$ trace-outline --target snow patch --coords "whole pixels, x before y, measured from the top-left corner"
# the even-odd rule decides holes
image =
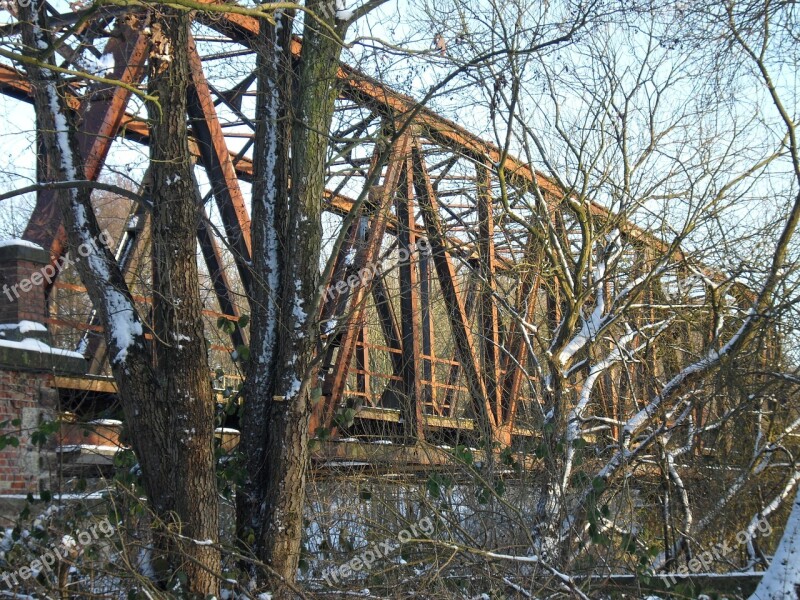
[[[347,21],[351,19],[354,14],[354,10],[347,8],[344,0],[336,0],[336,19],[342,21]]]
[[[156,579],[156,574],[152,564],[152,547],[148,545],[141,548],[137,556],[138,568],[140,574],[149,579],[155,581]]]
[[[73,445],[63,445],[56,448],[58,452],[64,453],[79,452],[77,451],[101,454],[114,454],[120,451],[120,446],[110,445],[77,444],[79,445],[71,444]]]
[[[122,426],[122,421],[114,419],[97,419],[89,422],[90,425],[108,426],[112,427],[117,426]]]
[[[47,332],[46,326],[40,323],[27,320],[23,320],[18,323],[0,324],[0,331],[11,330],[18,330],[22,333],[35,332]]]
[[[0,248],[9,247],[22,247],[40,250],[43,250],[42,246],[25,240],[19,239],[2,239],[0,242]]]
[[[47,332],[47,328],[43,324],[27,320],[22,320],[24,321],[20,321],[18,325],[20,333],[24,334],[30,332]]]
[[[79,68],[89,74],[104,76],[113,72],[116,65],[113,53],[102,54],[99,58],[95,58],[92,54],[87,54],[81,57],[76,63]]]
[[[79,353],[67,350],[52,347],[36,339],[27,338],[18,342],[14,341],[0,340],[0,347],[15,349],[20,350],[37,352],[54,355],[68,357],[84,359],[83,355]]]

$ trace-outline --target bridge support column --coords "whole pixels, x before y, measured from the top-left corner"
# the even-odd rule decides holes
[[[8,339],[13,325],[26,321],[43,324],[47,316],[44,288],[57,276],[55,267],[49,266],[50,260],[49,253],[36,244],[19,240],[5,240],[0,243],[0,324],[4,333],[0,338]],[[39,335],[30,335],[27,337],[42,337]],[[30,334],[39,334],[35,331],[29,331]]]
[[[39,246],[19,240],[0,242],[0,426],[0,435],[5,436],[6,444],[0,452],[0,495],[36,493],[51,487],[48,470],[48,452],[32,442],[31,437],[43,420],[54,418],[58,403],[58,395],[55,385],[55,374],[84,374],[88,365],[80,354],[51,347],[46,323],[47,319],[46,290],[54,268],[50,262],[50,255]]]

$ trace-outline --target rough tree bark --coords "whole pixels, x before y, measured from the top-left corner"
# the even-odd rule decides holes
[[[151,160],[154,185],[153,252],[154,297],[153,344],[145,340],[145,324],[137,312],[127,284],[110,250],[100,243],[100,229],[90,200],[91,188],[81,187],[64,190],[60,203],[71,248],[88,244],[95,249],[76,266],[102,321],[128,429],[141,467],[145,491],[158,517],[173,526],[177,519],[184,537],[217,541],[217,506],[213,456],[213,408],[201,316],[194,238],[198,216],[193,194],[185,120],[185,91],[189,65],[185,53],[189,20],[187,14],[165,8],[153,19],[154,47],[150,70],[150,92],[159,96],[159,106],[151,105]],[[27,70],[34,89],[37,123],[49,160],[46,178],[55,182],[84,179],[75,133],[76,116],[66,103],[67,87],[52,69],[52,38],[47,29],[44,2],[36,1],[19,12],[26,52],[41,59]],[[189,593],[204,595],[218,593],[219,553],[210,546],[183,542],[156,535],[156,551],[168,554],[168,570],[159,575],[165,578],[182,569],[187,575]]]
[[[210,383],[198,279],[196,233],[200,216],[195,194],[186,123],[186,90],[189,84],[188,40],[191,17],[187,11],[162,7],[155,14],[152,25],[152,47],[149,64],[148,92],[158,98],[158,104],[148,103],[150,125],[150,167],[152,179],[152,249],[154,356],[160,377],[154,381],[153,408],[159,412],[150,419],[161,444],[155,448],[141,448],[142,453],[157,452],[172,463],[148,478],[148,489],[160,515],[173,510],[180,518],[185,536],[199,540],[218,540],[218,508],[213,441],[214,405]],[[182,566],[195,590],[208,594],[216,593],[220,553],[208,545],[198,545],[190,542],[179,549],[190,558]]]
[[[262,24],[257,41],[257,60],[256,149],[254,156],[251,233],[253,248],[253,287],[251,296],[251,357],[247,371],[241,445],[246,477],[236,494],[238,536],[261,557],[265,541],[262,531],[267,507],[264,496],[270,482],[276,479],[266,452],[269,439],[275,435],[269,424],[280,418],[274,402],[279,326],[282,262],[281,257],[286,246],[288,208],[289,152],[291,129],[289,110],[293,81],[290,45],[292,13],[275,15],[275,25]],[[285,553],[285,560],[292,561],[300,546]],[[273,563],[279,573],[287,569]]]
[[[276,12],[276,26],[263,25],[259,35],[257,121],[252,231],[255,280],[251,326],[251,357],[247,374],[242,440],[247,476],[237,495],[238,534],[273,571],[275,592],[280,596],[295,579],[300,556],[308,451],[308,435],[312,392],[309,381],[315,344],[320,252],[322,232],[321,213],[325,184],[325,165],[335,98],[337,73],[343,38],[350,23],[385,0],[375,0],[346,15],[333,9],[332,1],[312,0],[305,4],[317,17],[305,16],[301,57],[293,66],[289,47],[293,14]]]

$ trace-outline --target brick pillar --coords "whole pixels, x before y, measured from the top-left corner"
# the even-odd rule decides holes
[[[0,241],[0,325],[17,324],[24,321],[43,324],[47,317],[47,311],[45,291],[48,281],[55,277],[55,268],[51,266],[49,254],[39,246],[20,240]],[[23,327],[23,332],[5,327],[1,329],[5,334],[4,339],[17,339],[30,338],[47,339],[37,327]]]
[[[54,419],[58,396],[54,374],[86,374],[86,362],[80,355],[49,347],[49,334],[45,326],[47,316],[46,287],[56,274],[50,263],[49,254],[39,246],[20,240],[0,240],[0,423],[4,423],[0,433],[18,441],[17,445],[7,443],[0,453],[0,495],[34,493],[51,488],[45,463],[48,453],[31,442],[31,436],[43,419]]]
[[[14,369],[6,369],[0,365],[0,422],[7,422],[6,426],[0,429],[0,433],[18,440],[18,446],[8,445],[0,452],[0,496],[11,494],[37,494],[44,489],[51,489],[47,467],[49,453],[31,442],[31,435],[44,419],[53,419],[57,402],[57,393],[52,373],[42,372],[32,372]]]

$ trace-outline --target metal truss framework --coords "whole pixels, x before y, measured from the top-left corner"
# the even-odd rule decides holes
[[[343,63],[338,73],[341,92],[336,115],[343,127],[334,134],[325,209],[351,223],[336,259],[320,314],[320,383],[323,398],[316,407],[313,426],[335,427],[337,412],[345,402],[356,398],[363,417],[396,422],[405,436],[422,439],[436,428],[473,429],[481,438],[508,444],[514,435],[529,435],[531,431],[517,424],[517,416],[538,392],[520,319],[531,320],[538,310],[554,329],[559,321],[556,286],[547,285],[540,245],[504,213],[496,195],[498,161],[516,191],[511,208],[521,214],[528,210],[518,198],[534,189],[556,208],[564,198],[558,187],[525,164],[455,124]],[[189,46],[192,84],[187,91],[191,151],[207,176],[223,230],[219,236],[205,220],[197,230],[198,243],[209,271],[220,313],[236,321],[241,307],[224,264],[220,241],[230,250],[245,294],[250,288],[250,219],[240,181],[250,182],[254,171],[248,153],[255,127],[242,101],[253,93],[254,75],[248,74],[228,90],[219,90],[206,78],[205,64],[220,57],[201,56],[194,39]],[[131,94],[123,88],[85,81],[76,85],[71,104],[80,116],[80,143],[87,179],[97,180],[116,135],[147,144],[147,122],[126,112]],[[149,44],[138,14],[106,9],[84,23],[81,13],[52,16],[51,23],[73,36],[86,51],[113,56],[114,69],[107,77],[135,85],[142,84]],[[55,261],[65,250],[65,236],[52,190],[38,192],[36,208],[23,237],[50,249]],[[389,162],[379,174],[380,181],[361,208],[346,194],[363,186],[376,167],[380,133],[414,112],[412,125],[393,145]],[[203,24],[249,53],[259,25],[255,18],[225,13]],[[129,275],[142,244],[146,208],[139,206],[116,251],[121,267]],[[0,65],[0,92],[30,102],[27,78],[7,65]],[[633,226],[622,233],[650,252],[664,252],[668,246]],[[88,351],[94,373],[102,367],[104,349],[96,322],[86,326],[93,333]],[[498,291],[514,299],[516,319],[501,319]],[[373,268],[398,253],[410,256],[387,274]],[[237,327],[231,336],[234,346],[247,342],[246,333]],[[608,216],[602,207],[592,206],[596,218]],[[102,53],[94,48],[95,40],[107,39]],[[205,212],[207,203],[198,190],[198,203]],[[293,52],[299,55],[300,41],[294,40]],[[147,198],[146,177],[140,193]]]

